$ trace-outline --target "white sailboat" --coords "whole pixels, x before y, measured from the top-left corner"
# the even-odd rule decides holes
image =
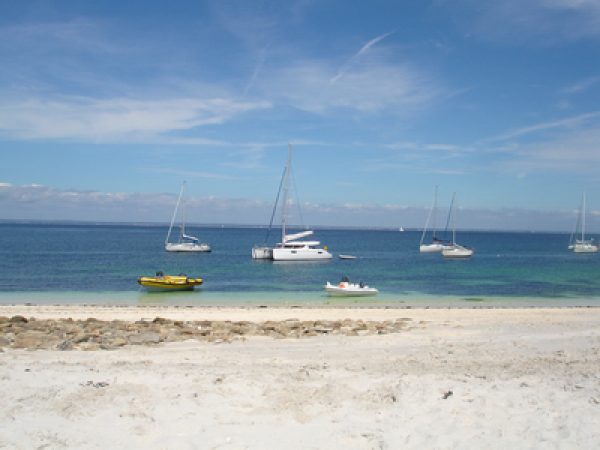
[[[456,243],[456,226],[455,215],[454,210],[455,194],[453,194],[450,212],[452,220],[452,242],[450,246],[445,246],[442,250],[442,254],[444,258],[453,259],[462,259],[469,258],[473,255],[474,251],[473,249],[460,245]]]
[[[171,221],[165,241],[165,250],[171,252],[210,252],[211,248],[209,244],[205,243],[200,243],[197,237],[186,234],[185,225],[185,200],[184,195],[187,182],[183,181],[179,196]],[[179,207],[182,202],[182,218],[181,220],[179,237],[177,242],[169,242],[171,234],[177,215]]]
[[[585,240],[586,211],[586,195],[584,191],[582,198],[581,207],[579,211],[575,233],[573,233],[569,247],[574,253],[595,253],[599,251],[599,246],[595,244],[593,239]],[[580,239],[578,237],[581,232]]]
[[[287,233],[287,228],[289,201],[288,201],[291,171],[291,145],[288,145],[288,158],[280,186],[280,192],[283,188],[282,208],[281,221],[282,221],[281,242],[272,247],[264,246],[255,246],[252,251],[253,259],[271,259],[277,261],[299,261],[328,260],[333,257],[325,248],[320,248],[320,242],[315,240],[301,240],[304,238],[313,235],[313,230],[307,230],[291,234]],[[279,197],[278,192],[274,213]]]
[[[435,187],[434,201],[432,207],[429,212],[422,234],[419,247],[419,251],[422,253],[428,253],[441,252],[446,247],[450,246],[448,242],[437,238],[436,233],[437,201],[438,186]],[[429,228],[430,221],[432,221],[432,238],[431,243],[425,243],[425,238]]]

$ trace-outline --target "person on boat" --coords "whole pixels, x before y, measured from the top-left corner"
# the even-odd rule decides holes
[[[349,283],[350,281],[348,277],[347,276],[343,276],[341,280],[340,279],[340,283],[345,283],[343,282]]]

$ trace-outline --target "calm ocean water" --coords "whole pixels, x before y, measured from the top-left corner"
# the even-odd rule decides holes
[[[207,254],[187,254],[167,253],[162,249],[167,227],[122,225],[72,225],[0,224],[0,303],[135,303],[139,302],[181,304],[275,303],[323,303],[339,301],[324,297],[322,286],[327,281],[338,281],[343,275],[379,288],[382,295],[362,302],[387,304],[425,302],[434,306],[449,302],[543,304],[562,304],[600,305],[600,255],[577,255],[567,251],[568,236],[563,234],[470,232],[459,232],[457,241],[475,248],[476,253],[471,260],[446,261],[439,254],[423,255],[418,253],[419,231],[318,230],[315,236],[337,256],[330,262],[278,263],[252,260],[250,255],[253,244],[263,242],[267,230],[251,228],[189,228],[191,232],[212,245],[214,252]],[[190,293],[147,294],[140,290],[135,280],[142,274],[153,274],[158,270],[173,274],[184,273],[205,278],[205,284],[199,291]],[[338,253],[357,255],[358,260],[339,260]]]

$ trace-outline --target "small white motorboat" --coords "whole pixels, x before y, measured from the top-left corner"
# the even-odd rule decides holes
[[[373,296],[378,294],[378,289],[370,287],[362,282],[358,283],[350,283],[348,279],[345,276],[337,285],[333,285],[328,281],[324,288],[328,295],[333,296]]]
[[[337,256],[341,259],[345,259],[349,260],[353,259],[357,259],[357,257],[353,255],[350,255],[340,254]]]

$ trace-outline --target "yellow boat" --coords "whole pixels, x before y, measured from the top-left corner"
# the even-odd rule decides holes
[[[186,290],[192,290],[203,283],[203,278],[191,278],[184,274],[174,276],[172,275],[165,275],[161,272],[157,272],[155,276],[143,276],[138,278],[138,284],[151,291],[163,291]]]

